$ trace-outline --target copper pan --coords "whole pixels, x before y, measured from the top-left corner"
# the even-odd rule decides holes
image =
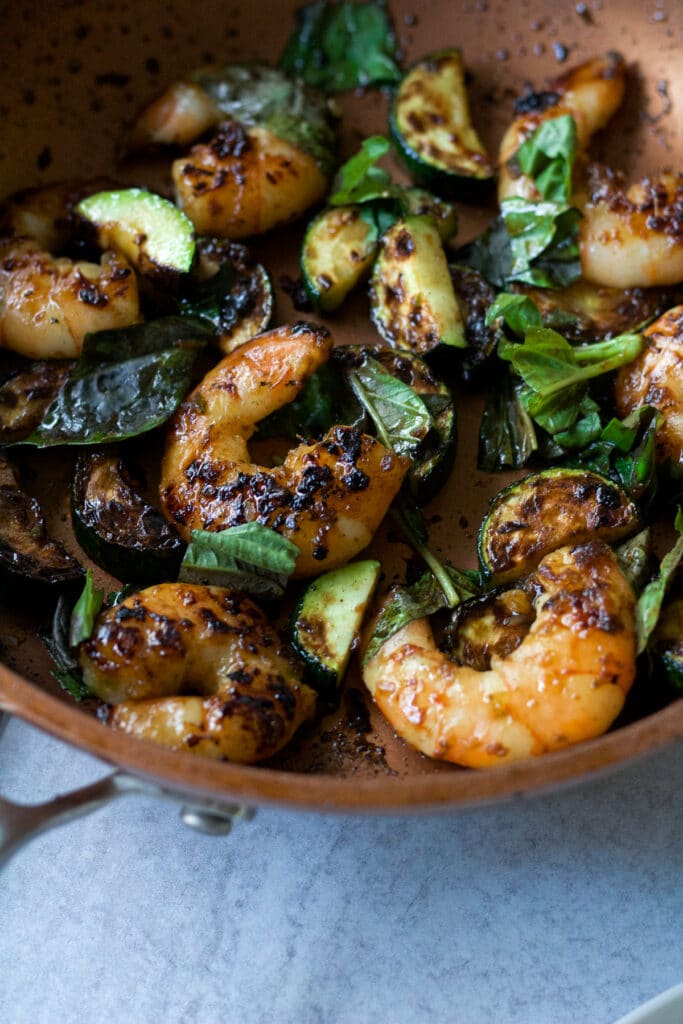
[[[119,772],[88,790],[42,808],[26,810],[0,803],[0,830],[4,825],[6,845],[17,844],[24,833],[96,805],[122,792],[152,788],[191,804],[189,824],[225,831],[232,816],[258,804],[276,804],[322,811],[384,812],[431,811],[525,795],[574,781],[641,755],[683,735],[683,701],[613,729],[608,735],[532,762],[476,773],[431,762],[406,748],[361,699],[358,680],[351,680],[338,712],[305,734],[275,763],[252,768],[216,763],[154,747],[113,733],[57,689],[36,633],[38,618],[6,609],[0,612],[0,640],[6,665],[0,667],[0,708],[115,765]],[[0,43],[0,193],[64,177],[110,174],[137,183],[157,184],[159,173],[150,167],[115,167],[114,156],[123,126],[137,107],[189,69],[208,62],[250,58],[276,59],[291,28],[293,3],[272,0],[250,5],[207,0],[201,5],[164,0],[77,3],[64,1],[46,7],[41,3],[4,5]],[[447,45],[458,45],[473,76],[471,91],[475,122],[494,153],[512,109],[512,101],[528,81],[538,85],[562,67],[607,50],[621,50],[632,66],[626,102],[594,149],[596,156],[635,175],[683,162],[683,127],[675,115],[683,96],[683,5],[619,0],[507,2],[503,0],[390,0],[399,42],[407,60]],[[474,537],[489,496],[499,490],[502,480],[477,476],[475,467],[477,399],[461,398],[459,460],[448,490],[433,503],[435,543],[461,565],[474,565]],[[70,463],[63,455],[37,455],[34,491],[50,512],[51,527],[76,551],[68,526],[66,488]],[[345,152],[355,149],[360,133],[386,130],[386,99],[375,91],[362,98],[343,96]],[[271,268],[276,283],[284,272],[296,277],[299,229],[261,241],[256,250]],[[332,326],[338,341],[376,340],[361,296]],[[408,553],[386,529],[373,545],[390,577],[402,571]],[[483,225],[491,212],[462,209],[460,239],[467,240]],[[285,323],[294,313],[283,291],[278,296],[278,320]]]

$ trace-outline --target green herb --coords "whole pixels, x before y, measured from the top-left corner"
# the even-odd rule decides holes
[[[346,161],[337,172],[337,188],[330,198],[330,205],[337,206],[366,202],[380,198],[386,198],[391,195],[392,183],[389,173],[382,168],[376,166],[378,160],[389,152],[390,144],[387,138],[381,135],[374,135],[363,140],[360,150]]]
[[[495,218],[482,235],[456,253],[456,259],[478,271],[492,284],[501,289],[513,281],[527,282],[543,288],[564,288],[581,276],[578,240],[579,211],[562,204],[548,202],[536,204],[520,198],[510,198],[501,204],[501,215]]]
[[[255,522],[251,522],[218,532],[194,531],[182,563],[179,577],[181,581],[226,587],[244,591],[254,596],[269,599],[278,599],[283,596],[287,582],[293,571],[300,551],[296,545],[274,530]]]
[[[480,425],[478,457],[478,468],[485,472],[495,472],[507,469],[518,469],[526,466],[540,446],[534,424],[521,399],[523,385],[518,381],[514,382],[509,372],[504,372],[489,394]]]
[[[640,593],[645,585],[649,575],[652,556],[652,531],[650,527],[646,528],[616,548],[615,553],[620,567],[636,593]]]
[[[86,579],[83,590],[76,603],[72,613],[69,634],[69,642],[71,647],[76,647],[91,636],[95,620],[104,602],[104,591],[98,589],[94,586],[92,570],[88,569],[86,573]]]
[[[650,406],[642,406],[630,413],[624,420],[612,419],[600,432],[595,440],[570,460],[570,465],[580,465],[614,479],[634,499],[642,504],[654,498],[657,482],[657,469],[655,444],[656,434],[661,418],[657,409]]]
[[[331,173],[336,163],[336,139],[335,120],[329,102],[324,94],[310,87],[300,78],[291,79],[281,70],[257,63],[245,64],[233,64],[216,68],[202,68],[191,77],[203,88],[226,117],[247,127],[256,126],[264,128],[308,153],[318,162],[325,173]]]
[[[145,324],[86,335],[81,357],[35,431],[20,443],[41,447],[109,443],[140,435],[164,423],[176,409],[191,385],[193,367],[198,353],[214,332],[205,321],[180,317],[171,317]]]
[[[331,92],[338,92],[362,86],[394,83],[401,77],[396,61],[396,44],[389,17],[384,3],[379,0],[365,3],[340,2],[330,3],[325,0],[315,0],[297,11],[295,27],[281,58],[280,65],[290,75],[299,76],[309,84]]]
[[[586,402],[588,382],[633,360],[642,349],[642,337],[637,334],[624,334],[608,341],[573,347],[558,333],[549,328],[534,327],[527,330],[523,344],[506,342],[499,346],[500,358],[509,361],[526,385],[520,397],[526,409],[535,421],[552,435],[567,431],[575,425],[581,416],[590,416],[595,410],[592,404]]]
[[[258,439],[277,437],[295,438],[300,436],[305,438],[320,437],[336,423],[343,422],[349,425],[356,425],[353,415],[335,419],[336,410],[344,405],[345,381],[330,363],[326,363],[311,376],[297,397],[291,402],[271,414],[259,423],[257,434]],[[363,418],[362,410],[357,410],[358,415]]]
[[[72,620],[72,603],[62,594],[58,601],[53,618],[51,632],[40,632],[40,637],[47,649],[55,665],[51,673],[61,687],[79,702],[91,695],[83,680],[81,670],[75,657],[69,639]]]
[[[529,327],[541,326],[541,317],[537,307],[531,298],[522,294],[501,292],[487,310],[485,321],[486,326],[491,326],[499,317],[513,333],[522,336]]]
[[[657,624],[666,593],[683,558],[683,514],[679,506],[674,524],[675,528],[680,535],[673,547],[664,557],[661,562],[658,576],[645,587],[637,603],[636,612],[637,652],[642,653],[647,647],[650,638]]]
[[[367,410],[375,425],[378,436],[385,446],[400,455],[412,454],[431,429],[433,421],[425,403],[412,388],[388,372],[373,357],[366,357],[364,361],[349,377],[349,381],[362,404]]]
[[[572,173],[578,147],[576,127],[573,117],[568,114],[544,121],[518,149],[513,159],[523,173],[532,178],[543,199],[561,203],[568,203],[570,198]]]

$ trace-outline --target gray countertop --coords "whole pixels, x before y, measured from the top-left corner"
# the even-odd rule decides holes
[[[179,821],[175,806],[143,797],[129,798],[35,840],[10,863],[0,880],[0,1020],[5,1024],[181,1024],[250,1024],[270,1019],[279,1024],[423,1024],[426,1020],[472,1024],[606,1024],[659,991],[683,979],[683,913],[681,800],[683,747],[680,743],[615,773],[550,796],[438,817],[350,818],[263,810],[224,839],[191,834]],[[35,801],[99,778],[105,766],[13,720],[0,741],[0,793],[17,801]]]

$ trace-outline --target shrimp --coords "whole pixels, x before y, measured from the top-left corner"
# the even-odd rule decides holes
[[[38,242],[43,250],[57,254],[66,247],[72,239],[78,219],[74,209],[81,200],[95,193],[116,188],[118,184],[107,177],[81,180],[77,179],[59,181],[43,186],[25,189],[14,193],[5,200],[0,207],[0,236],[27,236]]]
[[[261,127],[245,128],[235,122],[225,122],[211,142],[194,146],[187,156],[173,162],[172,171],[177,203],[192,221],[198,234],[208,234],[237,239],[266,232],[272,228],[294,220],[325,196],[329,181],[313,157],[284,139]]]
[[[172,418],[162,463],[160,494],[165,513],[187,540],[193,529],[216,531],[254,520],[283,534],[300,548],[294,575],[304,578],[345,563],[368,545],[400,486],[409,464],[370,436],[348,426],[335,426],[318,443],[302,444],[290,451],[281,466],[267,468],[251,463],[247,443],[260,420],[295,398],[309,376],[328,359],[333,344],[329,333],[320,326],[302,323],[261,334],[223,359],[212,369]]]
[[[619,370],[615,381],[615,395],[618,414],[623,417],[642,405],[653,405],[661,413],[662,421],[657,430],[655,442],[656,458],[661,462],[670,461],[673,466],[683,469],[683,306],[679,305],[665,313],[644,331],[645,347],[637,358]]]
[[[541,198],[532,179],[522,173],[511,160],[521,145],[543,122],[568,114],[572,116],[576,126],[579,152],[585,151],[593,135],[604,127],[620,105],[624,94],[626,70],[623,58],[617,53],[608,53],[567,71],[550,83],[547,91],[522,97],[516,105],[516,116],[503,137],[499,154],[500,170],[498,194],[500,200],[516,196],[536,201]]]
[[[71,359],[80,355],[85,333],[126,326],[140,320],[138,289],[136,276],[126,260],[114,252],[104,253],[99,264],[56,257],[42,250],[39,243],[27,238],[0,240],[0,345],[33,359]]]
[[[101,715],[110,726],[126,734],[211,758],[248,764],[271,756],[281,749],[315,710],[316,693],[300,680],[300,665],[259,608],[247,597],[221,588],[177,583],[155,585],[131,596],[98,616],[91,638],[81,645],[79,660],[87,687],[110,705]]]
[[[543,754],[604,733],[618,715],[635,675],[635,598],[610,549],[599,540],[576,547],[563,547],[545,556],[527,584],[536,618],[520,645],[505,655],[493,654],[488,672],[456,664],[436,647],[428,619],[413,620],[388,639],[363,668],[363,678],[374,699],[397,733],[426,755],[470,767],[489,767]]]
[[[220,122],[223,116],[220,109],[206,91],[195,82],[179,81],[170,86],[142,111],[134,123],[126,143],[128,151],[135,152],[154,146],[176,145],[181,146],[189,145]]]
[[[654,178],[648,178],[626,188],[623,174],[592,164],[587,174],[588,200],[583,207],[583,216],[579,226],[579,238],[582,272],[585,279],[600,285],[622,288],[664,286],[683,281],[683,175],[665,172]]]

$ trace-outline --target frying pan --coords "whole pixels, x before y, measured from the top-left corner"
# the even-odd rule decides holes
[[[0,833],[6,854],[33,832],[127,792],[150,791],[182,801],[187,824],[216,832],[227,831],[233,818],[260,804],[276,804],[322,811],[369,812],[434,811],[535,793],[605,770],[683,736],[683,699],[646,717],[619,725],[605,736],[533,761],[477,773],[429,761],[398,740],[363,696],[358,679],[351,678],[338,711],[301,736],[277,760],[256,768],[217,763],[157,747],[113,732],[59,691],[36,633],[40,616],[0,610],[0,708],[109,762],[117,771],[92,786],[38,807],[24,808],[0,801]],[[115,166],[115,155],[124,123],[163,87],[201,64],[251,58],[276,59],[292,26],[294,3],[269,0],[246,4],[207,0],[202,5],[174,0],[65,2],[50,5],[49,19],[40,3],[4,5],[0,43],[0,99],[3,129],[0,145],[0,193],[65,177],[107,174],[135,184],[164,185],[157,165]],[[683,95],[683,62],[679,59],[683,5],[635,0],[591,0],[587,3],[491,0],[390,0],[398,41],[406,62],[447,45],[459,45],[472,76],[471,99],[475,123],[489,149],[495,153],[516,97],[528,82],[538,86],[562,68],[607,50],[620,50],[632,66],[625,103],[593,150],[594,156],[636,175],[683,163],[683,127],[674,115]],[[433,544],[461,566],[474,565],[474,535],[489,498],[506,480],[476,475],[475,463],[478,399],[459,399],[459,452],[455,473],[446,491],[430,507]],[[78,555],[68,527],[67,495],[70,461],[64,454],[36,454],[34,492],[48,512],[49,526]],[[341,96],[344,154],[356,150],[360,134],[386,130],[386,99],[377,91],[363,96]],[[257,242],[254,250],[280,282],[283,273],[296,278],[300,227]],[[362,295],[331,325],[338,341],[376,341]],[[388,578],[403,572],[408,552],[385,528],[368,552],[381,557]],[[462,208],[459,242],[474,236],[490,218],[492,210]],[[297,316],[282,288],[278,292],[278,320],[283,323]]]

